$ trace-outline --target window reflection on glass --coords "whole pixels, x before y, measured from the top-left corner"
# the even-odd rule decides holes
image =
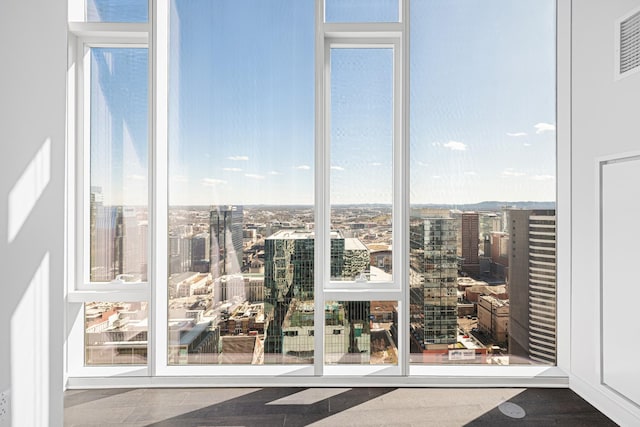
[[[502,0],[454,2],[443,0],[414,0],[411,4],[411,149],[410,290],[410,363],[474,363],[504,365],[540,363],[555,364],[556,346],[555,193],[555,0],[513,2]]]
[[[330,185],[331,219],[331,280],[392,282],[392,201],[393,181],[392,170],[393,148],[393,48],[331,48],[331,150]]]
[[[325,305],[325,364],[350,364],[373,365],[383,364],[398,365],[397,330],[398,314],[396,301],[327,301]],[[291,342],[306,340],[307,334],[292,325],[289,330],[294,334],[290,339]]]
[[[89,279],[93,282],[138,282],[147,280],[148,196],[148,176],[147,172],[148,152],[148,50],[143,48],[94,48],[90,50],[91,79],[90,84],[90,161],[89,240],[90,264]]]
[[[139,23],[148,22],[148,0],[86,0],[86,20],[89,22],[106,22]]]
[[[110,365],[145,365],[147,361],[148,327],[148,314],[146,302],[91,302],[84,305],[85,318],[85,364],[89,366]]]
[[[288,346],[286,326],[292,319],[313,329],[315,232],[313,211],[314,117],[314,0],[255,0],[245,1],[173,0],[170,4],[169,101],[169,207],[168,347],[170,364],[307,364],[313,362],[313,345]]]

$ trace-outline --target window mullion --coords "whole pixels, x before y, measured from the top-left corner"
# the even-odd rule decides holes
[[[325,236],[329,218],[327,207],[328,195],[328,176],[327,172],[328,148],[325,142],[327,127],[325,123],[327,116],[325,99],[328,95],[325,76],[326,63],[325,48],[325,38],[323,25],[324,17],[324,0],[316,0],[315,23],[315,158],[315,207],[315,243],[314,262],[315,266],[314,283],[314,373],[317,377],[323,375],[324,363],[324,296],[323,291],[327,273],[325,266],[329,255]]]
[[[404,195],[407,183],[408,158],[404,141],[405,129],[403,108],[405,104],[404,79],[404,64],[406,60],[403,41],[404,24],[371,23],[363,24],[324,24],[322,15],[316,20],[320,30],[317,29],[316,51],[316,63],[317,111],[316,154],[322,157],[316,158],[316,209],[317,247],[322,253],[316,255],[317,269],[316,280],[316,372],[321,372],[324,364],[324,301],[397,301],[399,310],[408,310],[406,292],[400,284],[406,283],[407,273],[400,273],[408,263],[402,253],[408,228],[406,224],[408,196]],[[330,164],[331,80],[330,52],[333,45],[348,48],[393,47],[393,129],[392,133],[393,173],[392,200],[393,258],[394,272],[393,282],[388,284],[376,283],[330,282],[331,238]],[[408,350],[405,344],[408,315],[399,319],[398,329],[400,337],[399,347],[400,353]],[[401,375],[406,375],[408,356],[400,354],[397,367]],[[340,375],[344,366],[329,366],[326,373]],[[397,369],[381,370],[374,368],[370,373],[382,373],[398,374]],[[349,372],[366,372],[367,366],[352,366]],[[316,3],[323,6],[323,0]]]
[[[168,272],[167,262],[168,196],[168,34],[169,4],[168,0],[156,1],[151,10],[153,23],[150,47],[150,62],[152,69],[150,76],[151,98],[151,163],[151,201],[152,213],[151,218],[153,241],[151,256],[151,282],[155,284],[150,292],[153,311],[150,342],[154,343],[150,353],[151,358],[152,375],[160,375],[166,372],[168,364],[167,311],[168,301],[166,287]]]
[[[399,179],[400,195],[399,216],[400,228],[396,231],[400,237],[400,243],[398,264],[400,271],[399,275],[401,294],[401,300],[398,307],[398,349],[401,374],[405,376],[409,376],[409,354],[410,350],[409,341],[409,255],[410,185],[410,92],[410,0],[399,0],[401,21],[403,25],[403,36],[400,43],[400,52],[402,56],[399,73],[401,79],[400,88],[401,100],[399,104],[400,113],[398,125],[400,129],[400,157],[399,161],[400,167]]]

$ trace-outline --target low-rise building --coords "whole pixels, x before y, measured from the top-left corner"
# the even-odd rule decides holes
[[[509,301],[497,298],[493,296],[485,295],[480,295],[478,303],[478,327],[479,331],[491,336],[497,343],[503,343],[507,341],[509,314]]]

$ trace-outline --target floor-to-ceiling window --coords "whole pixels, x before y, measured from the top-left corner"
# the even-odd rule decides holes
[[[556,275],[555,0],[511,2],[504,0],[457,2],[438,0],[279,0],[259,1],[169,0],[137,5],[105,0],[86,3],[84,22],[71,23],[75,89],[76,219],[70,305],[70,372],[80,375],[330,375],[409,375],[434,364],[556,364]]]

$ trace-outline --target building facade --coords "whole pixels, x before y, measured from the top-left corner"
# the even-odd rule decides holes
[[[451,344],[455,344],[457,339],[457,251],[456,220],[449,218],[415,218],[411,220],[410,235],[410,252],[411,284],[410,291],[411,321],[413,332],[418,336],[423,348],[427,350],[431,349],[444,348]]]
[[[463,212],[461,218],[461,243],[462,271],[463,273],[472,277],[478,277],[480,273],[479,248],[479,214],[476,212]]]
[[[537,362],[555,364],[556,358],[556,223],[555,210],[508,210],[510,239],[509,250],[509,293],[510,301],[509,346],[511,354],[528,358]]]
[[[265,341],[265,354],[287,354],[308,358],[308,349],[304,346],[297,348],[291,343],[302,342],[300,338],[291,339],[300,336],[300,332],[294,332],[295,328],[302,325],[306,328],[312,328],[313,312],[309,313],[308,307],[313,307],[314,291],[314,232],[307,230],[280,230],[265,240],[265,261],[264,290],[265,312],[271,313]],[[331,275],[333,280],[352,280],[362,274],[368,275],[370,255],[365,245],[352,238],[345,239],[341,233],[333,231],[331,235]],[[308,320],[301,321],[302,317]],[[286,346],[283,344],[286,337]]]
[[[214,278],[229,274],[236,274],[241,272],[243,252],[243,210],[242,206],[218,206],[211,209],[209,222],[210,232],[209,236],[210,240],[210,270]]]

